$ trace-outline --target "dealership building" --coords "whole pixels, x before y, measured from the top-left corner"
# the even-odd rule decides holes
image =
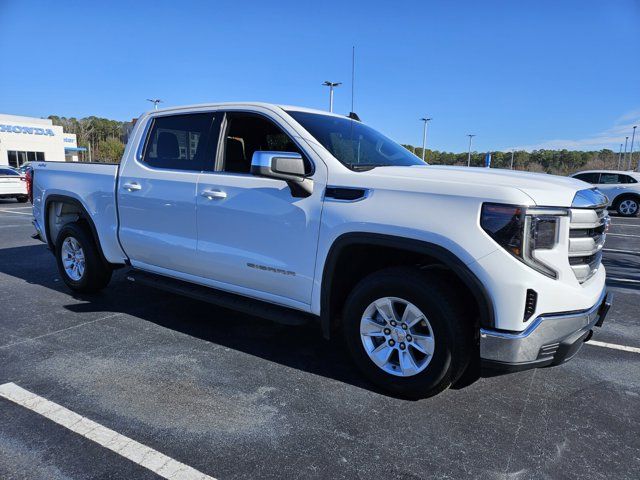
[[[0,114],[0,166],[7,166],[18,167],[27,162],[40,161],[78,161],[79,152],[84,152],[85,148],[78,148],[76,135],[63,132],[63,127],[53,125],[52,120],[37,118]]]

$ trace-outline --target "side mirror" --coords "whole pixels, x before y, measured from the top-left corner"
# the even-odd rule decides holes
[[[286,181],[290,188],[293,196],[298,197],[305,197],[311,195],[313,191],[313,181],[306,177],[304,160],[300,154],[291,152],[261,151],[255,151],[252,157],[251,168],[252,174]]]

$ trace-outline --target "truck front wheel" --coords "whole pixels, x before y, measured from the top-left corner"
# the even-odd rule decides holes
[[[474,335],[471,321],[466,318],[463,299],[456,298],[454,290],[448,288],[437,275],[417,269],[400,267],[382,270],[363,279],[354,289],[345,303],[342,327],[347,346],[357,366],[375,384],[398,395],[409,398],[422,398],[432,396],[446,389],[463,374],[471,359]]]
[[[110,281],[112,271],[104,263],[99,254],[93,237],[86,227],[78,223],[71,223],[63,227],[58,236],[56,244],[56,255],[58,270],[65,284],[74,291],[86,293],[98,291],[105,287]]]

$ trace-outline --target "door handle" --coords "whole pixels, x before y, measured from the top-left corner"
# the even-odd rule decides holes
[[[227,196],[226,192],[219,190],[211,190],[207,189],[202,191],[201,196],[202,196],[209,199],[209,200],[214,199],[225,199]]]
[[[142,189],[140,188],[142,188],[140,184],[136,182],[128,182],[130,183],[125,183],[123,184],[123,188],[129,191],[137,191]]]

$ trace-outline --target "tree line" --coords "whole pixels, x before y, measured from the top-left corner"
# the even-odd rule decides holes
[[[48,117],[52,121],[54,125],[62,126],[66,133],[76,134],[78,147],[84,147],[91,150],[91,159],[95,162],[119,162],[122,155],[131,130],[133,126],[133,122],[125,122],[92,116],[78,119],[74,117],[67,118],[52,115]],[[88,161],[88,151],[83,159]]]
[[[597,151],[552,150],[542,149],[529,152],[523,151],[513,151],[513,169],[522,171],[541,172],[564,176],[581,170],[596,169],[618,169],[618,154],[610,149],[604,149]],[[431,164],[446,165],[467,166],[468,152],[460,153],[447,152],[425,149],[425,161]],[[491,155],[491,168],[511,168],[511,152],[493,151]],[[471,166],[485,166],[485,153],[471,152]],[[422,148],[409,145],[403,146],[422,159]],[[626,165],[621,165],[620,169],[626,169]]]
[[[78,119],[74,117],[52,116],[47,117],[56,125],[62,126],[65,132],[76,134],[78,146],[91,149],[93,162],[119,162],[133,126],[133,122],[125,122],[92,116]],[[542,149],[530,152],[524,151],[515,151],[513,155],[513,170],[543,172],[559,175],[567,175],[580,170],[593,169],[618,169],[618,154],[608,149],[593,151],[549,150]],[[467,166],[467,152],[457,153],[426,149],[424,158],[429,164]],[[511,152],[494,151],[492,155],[491,168],[511,168]],[[484,166],[486,153],[471,152],[471,166]],[[422,148],[409,145],[402,145],[418,157],[422,158]],[[622,170],[627,167],[622,165]]]

